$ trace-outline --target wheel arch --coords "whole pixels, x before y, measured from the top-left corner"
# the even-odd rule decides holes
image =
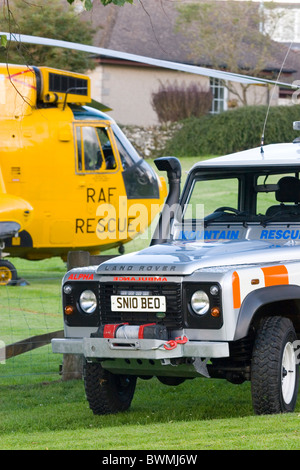
[[[279,285],[275,286],[270,286],[255,290],[248,294],[243,301],[239,312],[235,334],[234,341],[241,339],[247,336],[250,330],[250,326],[256,326],[262,317],[268,315],[280,315],[290,318],[293,323],[297,333],[300,334],[300,286],[294,285]]]

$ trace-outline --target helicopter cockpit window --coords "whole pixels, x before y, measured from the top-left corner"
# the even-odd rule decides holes
[[[97,136],[96,129],[92,127],[82,127],[82,134],[84,149],[84,165],[86,171],[92,171],[99,170],[101,167],[103,162],[103,158],[101,150]]]
[[[80,126],[76,128],[77,152],[77,165],[78,171],[89,172],[96,172],[115,169],[117,165],[115,159],[107,130],[101,127],[85,126]]]
[[[139,156],[134,148],[122,132],[119,127],[113,125],[112,127],[114,134],[120,157],[123,169],[124,170],[122,174],[128,199],[143,198],[158,198],[159,196],[158,182],[155,174],[151,167]]]
[[[116,166],[116,162],[111,143],[106,129],[101,127],[96,127],[97,134],[101,144],[101,148],[105,163],[105,166],[107,170],[115,169],[117,165]]]
[[[81,132],[81,128],[77,126],[76,131],[77,150],[77,162],[78,170],[81,171],[82,171],[82,147]]]

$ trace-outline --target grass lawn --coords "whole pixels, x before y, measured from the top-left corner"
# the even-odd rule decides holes
[[[146,450],[212,450],[247,449],[251,450],[272,449],[299,449],[299,437],[300,409],[292,414],[268,416],[253,416],[250,395],[249,384],[235,386],[220,380],[200,379],[185,382],[177,387],[164,386],[154,379],[148,381],[138,380],[137,389],[130,411],[110,416],[94,416],[89,409],[84,396],[82,381],[61,382],[57,381],[33,383],[27,379],[20,385],[0,385],[1,398],[0,423],[0,449],[51,449]]]
[[[300,449],[300,402],[293,414],[270,416],[254,416],[251,403],[250,384],[234,385],[223,380],[201,379],[188,380],[179,386],[165,386],[156,379],[146,380],[138,379],[137,388],[130,410],[116,415],[94,417],[85,398],[82,380],[63,382],[58,372],[62,360],[61,356],[52,354],[50,347],[46,346],[0,364],[0,449],[28,449],[41,450],[72,449],[127,450],[167,450],[171,451],[229,449]],[[34,335],[62,329],[61,299],[60,294],[61,280],[66,270],[65,264],[58,258],[37,262],[31,262],[17,259],[13,260],[20,275],[30,282],[28,286],[2,287],[0,291],[1,327],[1,340],[10,343]],[[126,248],[127,252],[145,247],[148,241],[132,241]],[[196,159],[182,160],[184,170],[192,165]]]

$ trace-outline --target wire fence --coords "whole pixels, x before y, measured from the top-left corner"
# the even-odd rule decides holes
[[[63,331],[63,321],[61,299],[61,286],[62,278],[67,270],[66,265],[59,259],[53,259],[42,262],[19,262],[21,267],[17,267],[19,282],[15,285],[0,286],[0,313],[1,317],[0,338],[0,378],[13,379],[29,376],[54,375],[59,376],[62,362],[61,355],[53,354],[51,346],[51,335],[55,332]]]
[[[41,381],[41,376],[52,376],[56,379],[62,377],[62,367],[64,362],[63,378],[66,380],[81,377],[81,362],[71,358],[65,358],[61,355],[52,353],[50,336],[54,333],[63,333],[63,320],[61,290],[62,280],[66,272],[73,267],[84,266],[91,264],[99,264],[109,257],[119,255],[116,249],[113,253],[105,256],[90,256],[85,252],[76,251],[68,254],[68,263],[63,262],[60,257],[39,261],[30,261],[19,259],[9,259],[17,269],[18,280],[15,285],[0,286],[0,385],[6,381],[19,383],[23,383],[25,377],[30,377],[31,382],[35,376]],[[147,245],[147,240],[132,240],[126,247],[126,252],[137,251]]]

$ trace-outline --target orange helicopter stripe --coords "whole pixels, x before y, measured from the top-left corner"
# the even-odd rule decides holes
[[[11,80],[18,83],[33,89],[36,90],[36,88],[35,86],[22,81],[15,78],[16,77],[20,75],[22,75],[26,73],[32,72],[32,70],[25,70],[27,71],[23,71],[10,75],[7,76],[6,79]]]
[[[25,70],[18,72],[14,74],[9,75],[5,78],[13,78],[19,75],[21,75],[31,72],[31,73],[34,72],[30,69],[26,69],[28,70]]]
[[[18,83],[33,89],[36,90],[36,87],[33,85],[27,84],[27,83],[20,80],[13,79],[14,82]]]

